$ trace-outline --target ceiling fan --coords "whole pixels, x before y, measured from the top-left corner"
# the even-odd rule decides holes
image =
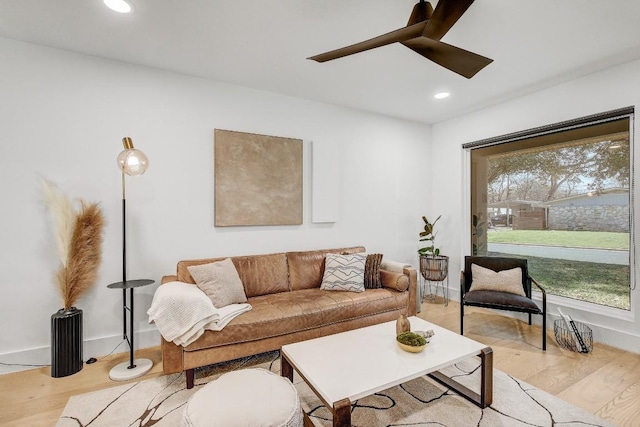
[[[474,0],[438,0],[435,10],[428,1],[421,0],[414,7],[408,22],[405,27],[365,41],[307,58],[320,62],[324,62],[394,43],[398,42],[428,59],[466,78],[470,78],[494,60],[439,41],[466,11]]]

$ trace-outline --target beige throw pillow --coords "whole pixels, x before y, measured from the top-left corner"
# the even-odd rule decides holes
[[[231,259],[228,258],[222,261],[187,267],[195,281],[197,286],[210,298],[216,308],[221,308],[233,303],[243,303],[247,301],[242,282],[234,265]]]
[[[523,296],[525,295],[522,283],[522,269],[518,267],[509,270],[505,270],[498,272],[471,263],[472,279],[472,283],[469,291],[485,290],[505,292]]]

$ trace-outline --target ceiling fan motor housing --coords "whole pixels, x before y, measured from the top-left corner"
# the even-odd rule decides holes
[[[414,6],[411,15],[407,24],[407,26],[426,21],[426,20],[430,19],[432,15],[434,10],[432,6],[429,2],[424,2],[426,1],[422,0]]]

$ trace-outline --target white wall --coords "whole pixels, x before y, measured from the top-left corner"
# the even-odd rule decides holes
[[[106,219],[102,265],[96,286],[76,304],[84,311],[85,358],[107,354],[119,341],[122,327],[121,292],[105,288],[107,284],[121,280],[121,181],[115,158],[122,149],[121,138],[128,135],[150,159],[150,168],[144,176],[127,179],[128,239],[128,278],[151,278],[159,281],[162,275],[174,273],[176,262],[181,259],[361,245],[399,261],[416,263],[418,220],[431,196],[423,178],[425,161],[430,157],[430,126],[165,72],[0,38],[0,149],[3,208],[0,212],[1,317],[0,362],[49,364],[50,316],[62,306],[52,276],[58,265],[50,217],[44,205],[40,188],[42,177],[51,180],[69,197],[101,202]],[[213,223],[213,128],[217,128],[304,139],[304,220],[302,226],[214,228]],[[334,224],[312,224],[311,217],[310,144],[341,143],[340,220]],[[136,289],[137,347],[158,345],[159,337],[153,325],[146,324],[146,313],[157,285]]]
[[[612,68],[473,113],[434,125],[432,136],[433,160],[431,164],[433,187],[432,206],[439,206],[445,220],[440,228],[440,236],[447,236],[446,245],[442,242],[443,252],[451,256],[450,272],[460,271],[461,261],[468,237],[459,225],[465,223],[465,213],[464,197],[467,186],[462,180],[464,172],[462,144],[509,133],[629,106],[640,105],[640,60],[622,65]],[[637,315],[638,289],[632,292],[632,312],[625,313],[619,318],[611,317],[612,311],[595,307],[587,309],[572,304],[567,311],[576,319],[589,324],[594,329],[594,340],[606,343],[640,353],[640,322]],[[547,320],[551,330],[558,306],[552,302],[548,309],[552,316]],[[457,281],[453,288],[455,298],[460,299]],[[635,156],[637,165],[639,157],[636,151]]]

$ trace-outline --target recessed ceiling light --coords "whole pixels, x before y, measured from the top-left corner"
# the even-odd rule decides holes
[[[103,0],[105,5],[110,8],[110,9],[119,13],[127,13],[131,12],[132,8],[131,5],[124,0]]]
[[[450,93],[448,92],[440,92],[436,94],[435,93],[434,98],[438,99],[442,99],[446,98],[450,96]]]

